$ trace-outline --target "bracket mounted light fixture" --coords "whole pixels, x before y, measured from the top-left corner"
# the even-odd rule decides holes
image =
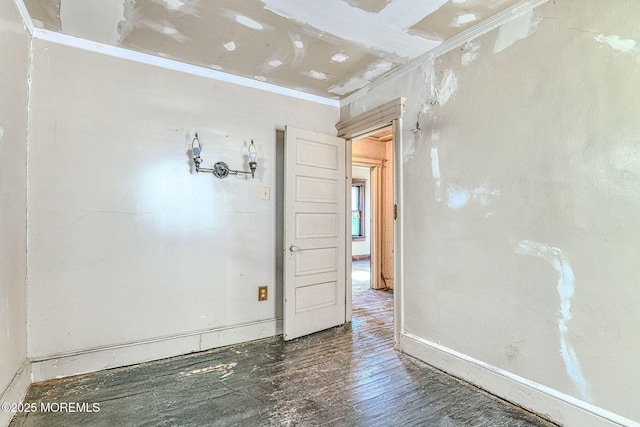
[[[255,176],[255,172],[258,166],[256,161],[257,155],[255,144],[252,139],[249,148],[249,160],[248,164],[250,171],[238,170],[230,169],[226,163],[221,161],[215,163],[213,168],[206,168],[200,167],[203,160],[200,156],[202,148],[197,132],[192,142],[192,149],[193,159],[197,172],[202,172],[211,173],[218,178],[225,178],[229,175],[247,174],[251,174],[253,179]]]

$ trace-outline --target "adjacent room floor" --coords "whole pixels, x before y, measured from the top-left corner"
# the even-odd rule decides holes
[[[277,337],[154,362],[37,384],[30,388],[26,401],[38,405],[37,412],[16,415],[11,427],[34,426],[311,426],[319,425],[348,426],[548,426],[552,424],[403,354],[393,350],[393,296],[391,292],[369,290],[365,280],[357,279],[353,294],[353,323],[288,342]],[[98,403],[100,412],[42,412],[39,405],[43,403],[55,410],[62,403]]]

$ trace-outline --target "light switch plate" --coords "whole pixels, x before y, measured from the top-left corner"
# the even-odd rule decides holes
[[[270,188],[268,187],[261,187],[261,199],[264,200],[269,200],[270,198]]]

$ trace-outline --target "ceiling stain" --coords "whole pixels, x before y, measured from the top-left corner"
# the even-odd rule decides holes
[[[81,38],[253,79],[328,98],[340,99],[367,85],[372,81],[436,47],[443,41],[518,2],[518,0],[324,0],[314,2],[303,0],[85,0],[23,0],[37,27]]]

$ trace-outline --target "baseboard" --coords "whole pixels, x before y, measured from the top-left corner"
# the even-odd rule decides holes
[[[403,352],[427,363],[450,374],[473,384],[495,395],[535,413],[554,422],[567,427],[613,426],[640,427],[640,423],[628,419],[540,384],[531,381],[499,368],[490,365],[457,352],[451,349],[410,334],[403,333],[400,338],[399,349]]]
[[[25,359],[7,388],[0,397],[0,403],[18,404],[22,402],[26,394],[31,383],[31,364],[29,360]],[[8,426],[15,413],[8,411],[0,410],[0,426],[4,427]]]
[[[32,382],[38,382],[135,364],[177,356],[205,350],[274,336],[282,333],[282,319],[270,319],[237,325],[162,337],[141,341],[89,349],[69,353],[48,355],[32,358]]]

